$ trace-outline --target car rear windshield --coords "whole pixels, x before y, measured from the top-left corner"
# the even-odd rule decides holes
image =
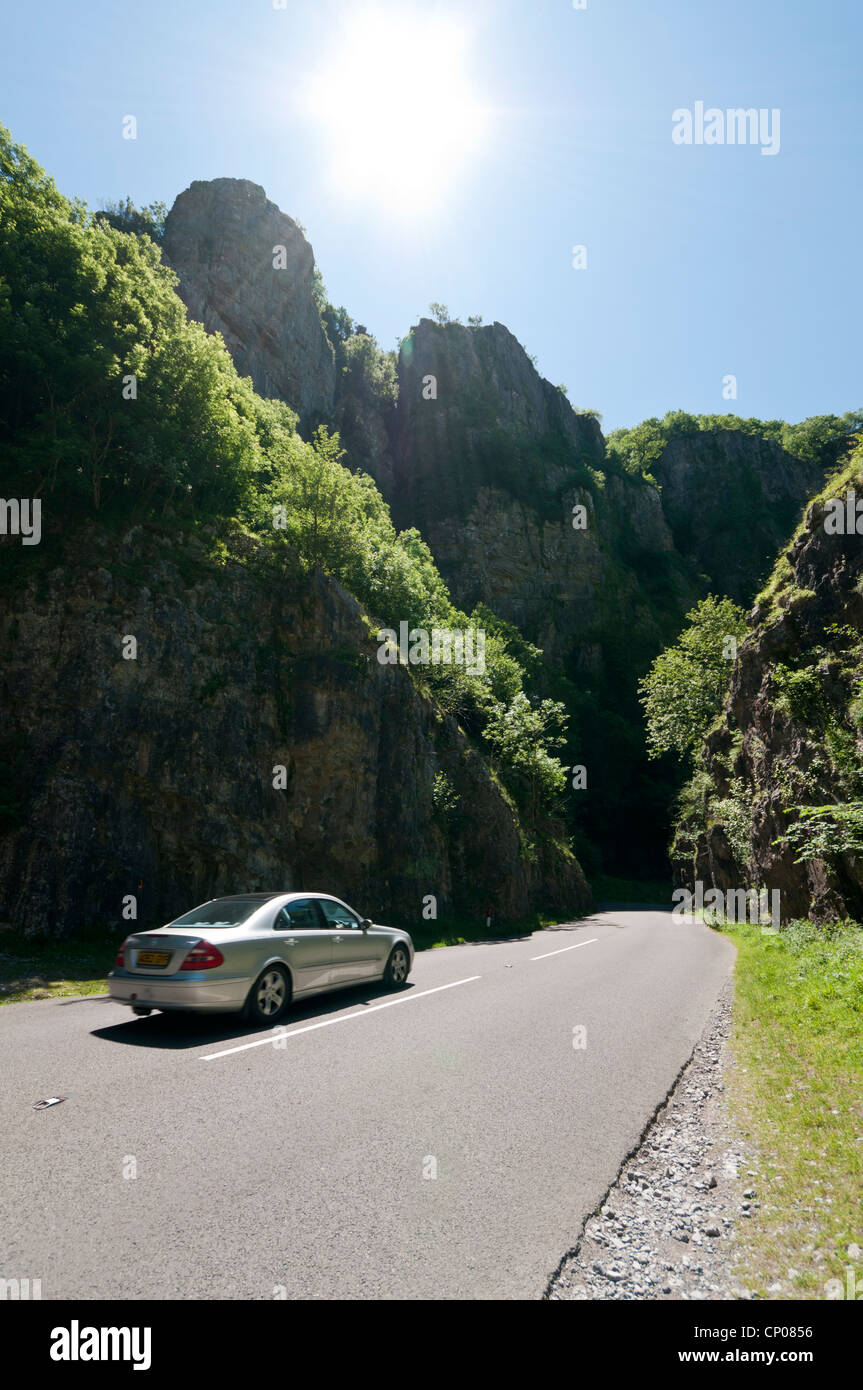
[[[263,905],[264,900],[249,898],[229,898],[209,902],[199,906],[170,923],[171,927],[204,926],[211,928],[236,926],[244,922]]]

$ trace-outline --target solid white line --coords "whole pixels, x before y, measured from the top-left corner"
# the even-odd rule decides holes
[[[559,954],[598,941],[598,938],[594,938],[577,943],[575,945],[550,952],[544,954],[530,959],[534,961],[543,959],[553,955]]]
[[[480,976],[474,976],[418,993],[413,993],[337,1018],[323,1021],[295,1029],[288,1033],[279,1033],[275,1030],[265,1038],[212,1054],[205,1055],[197,1060],[210,1060],[264,1045],[272,1046],[276,1037],[292,1037],[302,1033],[366,1016],[372,1012],[423,997],[466,983],[480,979]]]

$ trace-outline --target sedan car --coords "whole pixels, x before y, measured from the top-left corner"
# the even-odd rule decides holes
[[[393,988],[403,985],[413,964],[414,948],[408,932],[375,924],[333,896],[316,893],[257,893],[213,899],[160,928],[133,934],[124,941],[108,979],[110,996],[143,1016],[155,1009],[239,1013],[253,1022],[275,1024],[285,1015],[292,1001],[365,982],[380,981]]]

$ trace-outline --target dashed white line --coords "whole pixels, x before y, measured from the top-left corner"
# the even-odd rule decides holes
[[[599,938],[593,938],[585,941],[579,942],[572,946],[556,950],[552,952],[545,953],[539,956],[530,958],[533,961],[539,960],[593,943],[599,940]]]
[[[325,1020],[283,1033],[274,1030],[267,1037],[211,1054],[207,1054],[198,1059],[207,1061],[241,1052],[253,1048],[265,1045],[273,1045],[275,1038],[290,1038],[299,1034],[366,1016],[381,1009],[418,999],[454,987],[480,979],[482,977],[477,975],[417,993],[413,993],[372,1006],[338,1018]]]

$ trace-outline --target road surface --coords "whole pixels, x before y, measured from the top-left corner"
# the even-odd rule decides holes
[[[726,938],[660,910],[612,910],[526,938],[422,952],[403,991],[357,990],[312,1000],[289,1015],[278,1047],[267,1032],[221,1018],[133,1017],[101,995],[10,1005],[0,1009],[0,1277],[42,1279],[42,1298],[295,1299],[537,1299],[688,1058],[734,961]],[[45,1111],[33,1111],[35,1101],[55,1094],[69,1099]]]

